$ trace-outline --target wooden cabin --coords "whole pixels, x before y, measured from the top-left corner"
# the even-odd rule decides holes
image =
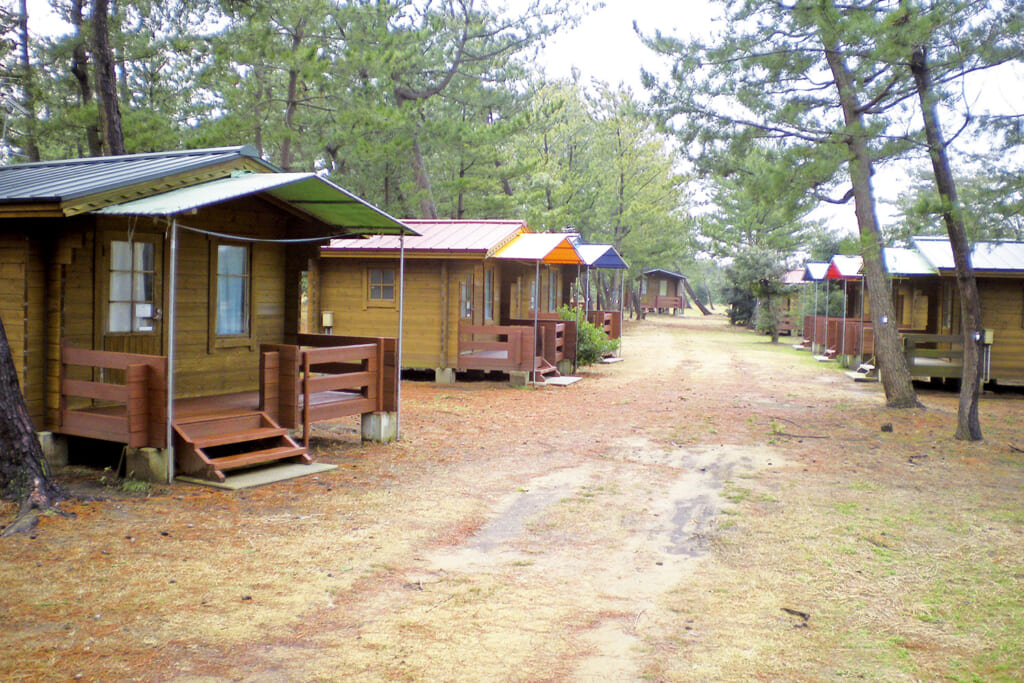
[[[454,382],[456,370],[486,370],[534,376],[575,357],[575,324],[558,320],[557,308],[569,300],[579,259],[566,234],[533,234],[522,221],[407,220],[403,222],[421,235],[404,239],[405,282],[402,367],[434,371],[438,382]],[[403,245],[397,237],[379,236],[366,239],[335,239],[321,250],[310,301],[310,324],[348,335],[398,335],[399,283]],[[539,294],[533,285],[539,277]]]
[[[372,415],[396,411],[395,340],[381,337],[343,338],[299,335],[300,281],[321,242],[337,234],[404,230],[401,223],[319,176],[308,173],[279,173],[250,146],[34,163],[0,168],[0,307],[25,400],[37,429],[59,435],[99,439],[162,452],[167,481],[176,473],[223,480],[227,471],[280,460],[310,462],[305,446],[310,422],[350,415]],[[289,431],[303,428],[301,444]]]
[[[622,331],[622,319],[625,276],[628,265],[612,245],[596,244],[587,244],[577,239],[574,244],[584,266],[582,288],[582,301],[578,303],[585,312],[586,320],[599,329],[610,339],[620,339]],[[603,297],[596,296],[601,288],[596,281],[592,283],[591,273],[600,270],[610,270],[619,272],[619,281],[614,294],[619,306],[612,308],[594,304]]]
[[[642,272],[640,283],[640,308],[645,312],[651,311],[665,313],[671,311],[673,315],[679,315],[687,305],[687,300],[685,290],[686,276],[676,272],[660,269],[649,269]]]
[[[982,323],[986,336],[983,350],[987,355],[986,380],[1004,383],[1024,383],[1024,242],[1005,241],[977,242],[972,245],[971,260],[981,301]],[[959,377],[959,348],[961,344],[962,316],[951,244],[946,237],[920,236],[912,238],[911,246],[934,269],[932,274],[909,274],[905,275],[902,298],[897,298],[897,310],[916,327],[922,322],[921,333],[935,338],[916,337],[913,341],[920,358],[945,360],[952,368],[948,374],[930,376]],[[938,364],[935,360],[918,363],[922,375]]]
[[[912,376],[936,379],[961,377],[962,368],[962,317],[951,246],[945,237],[913,237],[910,248],[887,248],[882,251],[885,267],[891,282],[895,316]],[[986,331],[983,346],[986,363],[985,380],[1007,383],[1024,383],[1024,242],[977,242],[973,247],[971,257],[982,305],[982,322]],[[851,358],[854,363],[873,357],[873,325],[866,296],[861,310],[860,280],[850,280],[849,312],[845,319],[820,317],[806,324],[818,327],[815,342]]]

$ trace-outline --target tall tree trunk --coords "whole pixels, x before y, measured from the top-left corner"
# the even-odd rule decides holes
[[[97,97],[100,105],[100,118],[104,135],[103,140],[106,151],[111,155],[122,155],[126,153],[120,113],[115,68],[115,62],[109,39],[109,23],[108,8],[109,0],[93,0],[93,8],[91,22],[93,33],[93,54],[95,62],[95,76]]]
[[[42,450],[21,391],[9,343],[2,320],[0,320],[0,498],[21,502],[22,516],[33,510],[46,509],[67,497],[60,487],[50,480],[44,465]]]
[[[887,406],[893,408],[913,408],[920,407],[906,360],[901,348],[889,282],[885,275],[881,254],[882,239],[877,220],[871,177],[871,160],[866,141],[867,135],[862,118],[853,79],[842,56],[838,51],[836,41],[822,36],[826,58],[835,81],[846,125],[846,143],[849,153],[849,168],[854,196],[855,208],[861,239],[865,281],[872,311],[876,355],[881,368],[881,378],[886,397]]]
[[[72,51],[71,73],[75,78],[78,86],[80,102],[84,110],[93,102],[93,93],[89,78],[88,65],[88,54],[83,29],[84,23],[83,6],[86,0],[73,0],[70,12],[71,22],[76,31],[76,38]],[[85,131],[89,155],[94,157],[102,155],[102,146],[100,138],[98,123],[94,120],[86,124]]]
[[[20,0],[18,23],[18,30],[20,42],[20,58],[23,83],[22,88],[24,95],[23,106],[29,112],[25,119],[25,136],[22,146],[30,162],[40,161],[40,154],[36,137],[35,94],[36,85],[29,54],[29,41],[27,0]]]
[[[419,131],[415,130],[412,139],[413,168],[416,184],[418,190],[421,218],[426,219],[438,219],[436,207],[432,193],[431,182],[425,166],[419,142]]]
[[[280,160],[281,168],[285,171],[290,171],[292,167],[292,133],[297,106],[297,94],[298,72],[292,68],[289,72],[286,100],[286,105],[283,132],[284,136],[281,143]]]
[[[950,168],[946,146],[936,112],[931,80],[931,73],[925,49],[920,47],[913,51],[910,66],[918,92],[937,190],[942,201],[943,215],[953,252],[963,320],[963,367],[958,409],[958,420],[955,438],[961,440],[980,441],[982,437],[979,415],[980,388],[984,370],[984,357],[980,350],[983,337],[981,304],[976,281],[970,258],[970,248],[957,195],[956,185]]]

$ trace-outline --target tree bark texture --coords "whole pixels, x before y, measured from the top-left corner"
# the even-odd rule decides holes
[[[23,81],[24,105],[29,114],[25,118],[25,136],[22,146],[30,162],[36,162],[40,160],[40,155],[36,135],[35,94],[35,85],[34,74],[29,55],[28,13],[27,0],[20,0],[18,23],[19,44],[19,53]]]
[[[83,6],[86,0],[73,0],[70,13],[71,21],[76,31],[76,38],[72,51],[71,73],[75,77],[78,87],[80,101],[84,109],[93,102],[93,93],[89,77],[86,39],[83,34],[84,19],[83,14]],[[98,123],[94,120],[85,125],[85,130],[89,156],[102,156],[102,145],[100,137]]]
[[[91,20],[93,35],[93,54],[95,65],[95,80],[97,96],[100,107],[100,119],[102,124],[104,147],[109,155],[122,155],[126,153],[120,112],[115,69],[115,62],[109,39],[109,0],[94,0]]]
[[[978,441],[983,439],[979,416],[979,405],[982,379],[984,375],[984,356],[981,351],[983,336],[981,303],[970,255],[970,248],[954,181],[932,94],[931,74],[924,48],[916,48],[913,54],[910,65],[917,89],[924,122],[925,131],[937,189],[942,202],[943,216],[953,253],[963,321],[963,343],[962,376],[958,407],[958,420],[955,439]]]
[[[437,219],[438,217],[432,191],[430,178],[427,172],[419,141],[418,130],[412,137],[413,169],[419,196],[421,219]]]
[[[881,378],[888,408],[914,408],[921,407],[914,390],[909,368],[901,347],[889,283],[885,275],[881,254],[882,240],[878,225],[871,182],[872,167],[864,126],[852,76],[834,42],[823,37],[826,57],[837,88],[846,126],[846,143],[849,153],[849,167],[855,202],[855,211],[861,236],[865,283],[872,311],[875,351],[881,370]]]
[[[0,319],[0,498],[21,502],[23,513],[33,509],[45,509],[66,497],[58,485],[52,482],[47,474],[43,458],[42,450],[21,391],[5,328]]]

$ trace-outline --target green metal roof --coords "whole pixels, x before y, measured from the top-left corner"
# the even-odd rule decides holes
[[[339,232],[349,234],[369,233],[382,234],[398,234],[404,230],[407,235],[417,234],[398,220],[326,179],[313,173],[241,173],[229,177],[99,209],[96,213],[107,215],[166,216],[179,214],[221,202],[259,194],[269,195],[298,209],[321,222],[340,229]]]

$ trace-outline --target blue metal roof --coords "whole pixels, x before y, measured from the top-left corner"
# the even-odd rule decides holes
[[[679,279],[688,279],[685,275],[671,271],[655,268],[642,271],[643,276],[658,274],[668,277]]]
[[[106,192],[222,163],[244,159],[259,163],[271,172],[279,169],[261,159],[255,146],[243,146],[75,159],[39,162],[0,167],[0,203],[63,202]]]
[[[625,269],[629,267],[612,245],[604,245],[584,244],[576,243],[576,249],[585,265],[589,267],[615,269]]]

